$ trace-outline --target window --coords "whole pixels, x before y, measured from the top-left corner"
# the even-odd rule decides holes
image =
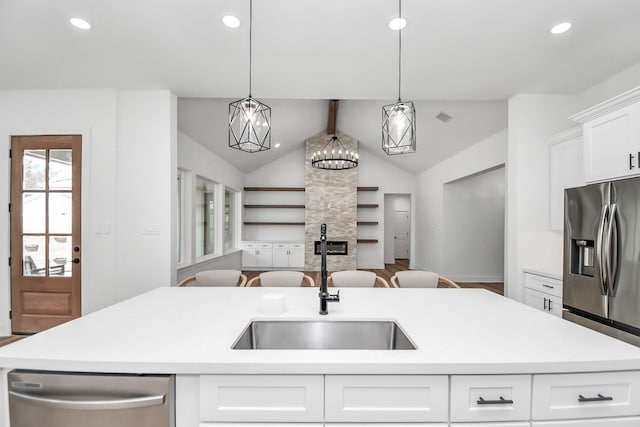
[[[195,214],[195,256],[196,258],[215,253],[215,183],[198,176],[196,179],[196,188],[194,204]]]
[[[184,241],[185,236],[184,231],[185,224],[184,223],[185,202],[184,198],[185,174],[183,170],[178,170],[177,175],[177,201],[176,224],[177,228],[176,232],[177,256],[177,263],[180,264],[185,262]]]
[[[236,211],[235,207],[236,203],[236,192],[227,188],[225,191],[224,214],[224,250],[225,252],[231,249],[235,248],[235,230],[236,224],[235,219],[236,215]]]

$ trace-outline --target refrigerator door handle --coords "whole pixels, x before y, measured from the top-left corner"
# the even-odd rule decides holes
[[[611,207],[610,219],[608,227],[607,238],[607,274],[609,282],[608,286],[610,295],[615,297],[618,268],[618,253],[617,249],[618,235],[618,222],[619,216],[617,204],[613,203]]]
[[[603,296],[608,294],[607,290],[608,288],[607,281],[606,260],[608,259],[607,246],[605,243],[604,239],[606,239],[605,228],[610,211],[609,205],[605,204],[602,209],[600,222],[596,244],[598,268],[600,275],[601,292]]]

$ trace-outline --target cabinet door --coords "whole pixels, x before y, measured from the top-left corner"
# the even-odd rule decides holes
[[[531,404],[531,375],[452,375],[450,381],[451,394],[450,411],[450,421],[471,422],[518,421],[529,421]]]
[[[529,427],[532,425],[528,422],[497,422],[493,423],[451,423],[449,427]]]
[[[325,422],[380,422],[384,423],[407,422],[446,422],[448,418],[448,377],[444,375],[431,376],[427,375],[326,375],[325,380]]]
[[[562,231],[564,220],[564,191],[565,189],[584,185],[583,160],[583,148],[582,137],[580,136],[555,144],[550,147],[550,229],[557,231]]]
[[[300,249],[296,248],[289,248],[289,267],[303,269],[305,265],[305,257],[304,248]]]
[[[640,151],[640,104],[632,104],[587,122],[584,126],[584,163],[585,181],[590,182],[601,181],[633,175],[640,173],[637,155]]]
[[[536,422],[531,423],[532,427],[635,427],[640,426],[640,417],[630,417],[628,418],[612,418],[588,420],[576,420],[558,421]]]
[[[539,310],[544,311],[557,316],[562,317],[562,300],[558,297],[537,291],[532,289],[526,288],[525,291],[525,304],[535,308]]]
[[[287,244],[274,244],[273,253],[273,267],[281,268],[285,268],[289,267],[289,250]]]
[[[577,374],[542,374],[533,376],[532,415],[532,420],[587,419],[613,417],[640,416],[640,371],[623,371],[618,372],[583,373]]]
[[[243,267],[250,267],[248,268],[258,267],[258,255],[257,257],[258,249],[257,244],[249,243],[244,243],[243,246],[242,259],[242,263]]]
[[[273,266],[273,243],[263,243],[259,245],[257,257],[257,267],[268,268]]]
[[[219,422],[322,422],[324,401],[323,390],[323,375],[202,375],[200,379],[200,421]]]

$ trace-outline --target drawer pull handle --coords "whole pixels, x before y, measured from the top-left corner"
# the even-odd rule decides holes
[[[607,401],[612,401],[614,397],[608,396],[604,396],[598,393],[597,397],[586,398],[582,395],[579,395],[578,401],[581,402],[588,402]]]
[[[479,405],[498,404],[513,404],[514,402],[513,400],[509,399],[505,399],[501,396],[500,395],[499,400],[486,400],[482,397],[481,397],[477,400],[477,404]]]
[[[544,284],[541,286],[551,289],[555,288],[551,285],[545,284]]]

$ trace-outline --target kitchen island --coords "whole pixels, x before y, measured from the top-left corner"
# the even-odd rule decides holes
[[[290,422],[310,424],[353,422],[420,422],[435,426],[459,422],[510,422],[499,426],[558,426],[566,424],[537,424],[543,421],[581,419],[582,426],[640,425],[640,349],[486,291],[477,289],[341,289],[341,302],[329,304],[329,316],[319,316],[318,288],[160,288],[15,343],[0,349],[0,366],[5,368],[2,391],[6,390],[6,371],[15,368],[60,371],[117,373],[176,373],[177,427],[192,427],[234,422],[257,424]],[[230,348],[251,320],[266,319],[362,320],[395,320],[417,347],[413,350],[235,350]],[[286,296],[286,313],[276,316],[264,316],[260,310],[262,295],[277,292]],[[6,392],[3,392],[1,421],[8,425]],[[586,418],[601,419],[594,424],[586,424]],[[241,395],[243,402],[233,401]]]

